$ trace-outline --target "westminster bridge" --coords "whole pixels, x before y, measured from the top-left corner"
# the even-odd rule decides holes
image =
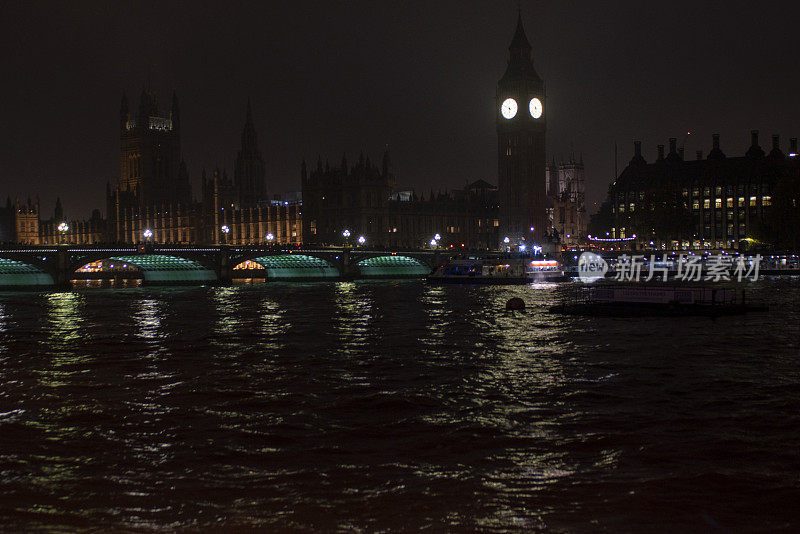
[[[137,245],[98,245],[17,246],[0,248],[0,288],[29,287],[69,287],[73,280],[115,280],[138,278],[145,284],[161,285],[204,284],[228,284],[236,279],[292,280],[423,277],[451,256],[450,252],[441,250],[390,251],[361,248],[300,248],[280,246],[235,246],[231,245],[195,246],[141,244]]]

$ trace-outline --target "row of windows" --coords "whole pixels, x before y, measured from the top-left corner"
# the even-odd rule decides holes
[[[736,200],[731,196],[724,201],[727,208],[741,207],[740,208],[747,206],[754,207],[758,206],[758,196],[750,196],[749,201],[744,197],[740,197]],[[707,198],[702,200],[702,207],[705,209],[711,209],[711,203],[713,199],[715,209],[721,209],[723,206],[723,199],[719,198],[711,199]],[[618,213],[635,212],[637,203],[631,202],[627,204],[621,202],[618,206]],[[761,205],[766,207],[772,204],[770,195],[765,195],[761,197]],[[692,202],[692,210],[699,210],[701,205],[700,199],[694,199]]]

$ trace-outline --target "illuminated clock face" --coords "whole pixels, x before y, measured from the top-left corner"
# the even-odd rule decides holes
[[[516,101],[512,98],[508,98],[504,100],[501,106],[501,112],[502,116],[506,119],[511,119],[516,116],[518,110],[518,106]]]
[[[538,98],[531,98],[529,105],[529,109],[531,116],[535,119],[541,118],[543,110],[542,103]]]

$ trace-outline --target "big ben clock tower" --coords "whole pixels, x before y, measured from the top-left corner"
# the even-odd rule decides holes
[[[541,245],[546,230],[545,149],[546,120],[547,114],[544,83],[535,70],[533,64],[530,44],[524,30],[520,14],[518,18],[516,30],[509,48],[509,58],[506,71],[498,83],[496,97],[496,119],[498,138],[498,159],[500,246],[526,245],[529,250],[534,245]]]

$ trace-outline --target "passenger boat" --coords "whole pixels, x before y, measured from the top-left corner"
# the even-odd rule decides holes
[[[542,281],[562,281],[566,279],[563,269],[557,260],[550,259],[538,260],[527,258],[472,258],[453,260],[436,268],[428,278],[428,282],[439,283],[496,284],[524,284]]]

